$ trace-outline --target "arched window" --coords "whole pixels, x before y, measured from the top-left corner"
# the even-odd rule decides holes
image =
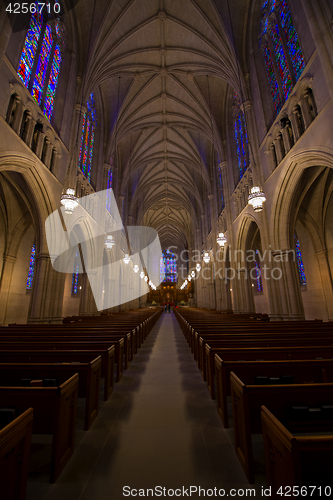
[[[93,94],[91,93],[87,102],[87,110],[83,117],[81,138],[79,158],[79,167],[83,173],[87,178],[90,182],[91,176],[91,171],[93,155],[95,134],[96,126],[97,125],[94,98]]]
[[[36,247],[35,242],[32,246],[30,257],[29,268],[27,280],[26,284],[26,288],[27,290],[31,290],[32,289],[34,274],[35,270],[36,254]]]
[[[256,249],[255,254],[256,252],[255,263],[255,267],[256,271],[255,276],[256,290],[257,292],[261,292],[263,291],[262,278],[261,271],[261,267],[259,253],[258,249]]]
[[[173,252],[169,250],[164,250],[161,257],[160,262],[160,281],[173,282],[177,282],[177,265],[176,258]]]
[[[294,85],[300,77],[305,66],[305,62],[287,0],[281,0],[277,3],[276,0],[264,0],[262,4],[261,13],[262,17],[260,27],[259,40],[267,73],[274,106],[277,115],[282,107],[283,102],[287,100]]]
[[[300,244],[297,234],[295,232],[294,238],[295,250],[299,276],[301,286],[305,286],[306,284],[306,279],[304,267],[302,257],[301,251]]]
[[[72,280],[71,294],[75,296],[78,294],[79,286],[78,288],[79,282],[79,281],[80,259],[79,254],[80,253],[76,252],[75,256],[73,269]]]
[[[59,20],[52,21],[43,16],[41,12],[40,4],[36,3],[36,12],[32,14],[30,22],[17,71],[20,78],[26,87],[30,90],[32,95],[38,104],[43,110],[46,117],[51,120],[61,64],[62,60],[61,47],[61,33]],[[46,12],[45,8],[42,12]]]
[[[249,161],[248,138],[247,134],[245,118],[243,110],[241,109],[240,100],[237,94],[234,95],[233,108],[234,131],[235,137],[236,147],[238,166],[240,178],[242,178],[248,166]]]

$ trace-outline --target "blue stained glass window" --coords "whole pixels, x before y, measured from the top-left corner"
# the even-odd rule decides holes
[[[161,257],[160,262],[160,281],[171,282],[177,282],[177,262],[174,253],[168,250],[164,250]]]
[[[77,251],[75,255],[74,264],[72,278],[72,284],[71,291],[72,295],[77,295],[78,293],[79,270],[79,262],[80,264],[79,254]]]
[[[257,292],[262,292],[263,290],[262,279],[261,272],[261,268],[259,254],[258,250],[256,248],[256,258],[255,262],[256,276],[255,280],[256,282],[256,288]]]
[[[30,258],[28,276],[27,278],[26,289],[30,290],[31,289],[32,289],[34,274],[35,270],[36,254],[36,247],[35,242],[32,246]]]
[[[83,118],[82,126],[80,147],[79,156],[79,167],[90,182],[91,177],[91,173],[93,157],[95,135],[96,125],[96,113],[95,108],[94,97],[91,93],[87,102],[87,111]]]
[[[239,98],[237,94],[235,94],[234,99],[234,132],[235,136],[237,157],[238,165],[240,176],[242,178],[248,166],[249,151],[248,150],[248,139],[244,114],[240,107],[240,102]]]
[[[294,235],[295,250],[296,254],[296,258],[298,269],[299,277],[301,286],[307,285],[306,284],[306,279],[303,262],[302,257],[299,240],[297,236],[297,234]]]
[[[292,64],[296,79],[297,81],[300,76],[305,66],[305,62],[299,42],[298,37],[292,18],[290,10],[288,5],[287,0],[280,0],[279,9],[279,13],[281,24],[283,30]]]
[[[43,23],[43,19],[41,15],[37,12],[32,14],[24,45],[19,63],[18,70],[18,74],[23,83],[27,87],[29,83],[36,53],[42,29]]]
[[[279,89],[278,83],[276,79],[273,62],[270,47],[267,39],[263,44],[263,54],[267,73],[274,106],[277,115],[281,109],[282,105]]]

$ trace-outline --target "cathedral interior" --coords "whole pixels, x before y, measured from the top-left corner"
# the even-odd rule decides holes
[[[201,314],[206,318],[256,318],[278,325],[319,323],[325,329],[333,319],[333,179],[333,0],[58,0],[43,4],[33,1],[24,4],[2,1],[0,23],[0,252],[0,325],[3,330],[12,324],[51,328],[62,325],[64,318],[124,318],[142,311],[163,311],[162,332],[178,332]],[[80,476],[77,491],[69,480],[52,485],[28,484],[28,499],[101,500],[124,497],[110,484],[109,494],[98,485],[98,474],[89,472],[94,479],[86,484]],[[231,458],[222,457],[223,480],[218,484],[248,485],[230,443],[234,438],[223,428],[208,392],[199,417],[214,420],[217,441]],[[149,360],[152,372],[165,356],[176,357],[175,345],[159,337],[152,322],[152,332],[137,359]],[[59,271],[56,264],[61,245],[51,226],[58,219],[61,233],[66,225],[69,244],[67,267]],[[100,201],[114,231],[103,230],[102,240],[95,238],[87,220],[96,220],[95,209]],[[125,465],[124,449],[119,460],[98,462],[102,473],[118,484]],[[135,259],[138,238],[152,244],[154,234],[158,251],[154,263]],[[206,450],[211,464],[220,452],[213,444],[214,432],[207,428]],[[136,479],[134,463],[141,459],[137,449],[151,444],[141,434],[129,467]],[[116,419],[114,407],[108,405],[106,401],[102,419]],[[203,384],[200,372],[184,365],[193,381]],[[215,485],[219,474],[212,466],[204,480]],[[193,479],[205,465],[205,458],[197,461]],[[181,452],[173,461],[184,471]],[[158,466],[169,471],[168,455]],[[260,476],[257,493],[268,482]],[[99,427],[95,439],[107,439]],[[170,303],[172,314],[164,313],[164,305]],[[120,381],[118,397],[127,388]],[[174,444],[182,425],[170,438]],[[140,228],[148,228],[144,236],[137,236]],[[178,356],[190,356],[184,346]],[[117,426],[110,431],[117,442]],[[94,448],[93,436],[85,449]],[[157,348],[156,361],[148,357]],[[80,429],[79,447],[85,442]],[[207,391],[204,384],[195,395]]]

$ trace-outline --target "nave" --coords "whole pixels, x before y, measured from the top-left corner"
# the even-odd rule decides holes
[[[125,485],[135,489],[161,486],[172,489],[193,486],[205,488],[245,488],[249,486],[233,447],[217,413],[216,404],[211,398],[174,315],[164,313],[124,374],[108,401],[104,403],[96,420],[88,432],[76,431],[76,443],[79,443],[72,457],[56,483],[52,485],[46,481],[29,480],[26,500],[108,500],[124,498],[122,489]]]

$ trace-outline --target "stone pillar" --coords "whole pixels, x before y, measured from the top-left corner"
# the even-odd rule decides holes
[[[327,312],[328,320],[332,322],[333,314],[333,295],[332,278],[328,259],[327,250],[323,250],[316,253],[322,285],[324,297],[325,297],[325,303]]]
[[[53,148],[49,140],[46,137],[46,150],[44,158],[44,163],[47,168],[50,169],[51,161],[52,150]]]
[[[82,275],[82,287],[81,294],[79,311],[79,315],[87,316],[90,315],[98,315],[99,313],[97,310],[95,302],[89,281],[89,277],[93,278],[97,271],[88,271]]]
[[[300,286],[298,281],[296,265],[297,265],[294,261],[295,251],[290,249],[281,251],[282,262],[281,263],[282,276],[280,280],[281,298],[284,298],[284,309],[282,313],[284,319],[291,320],[300,320],[304,319],[303,305],[300,292]]]
[[[25,141],[28,147],[31,149],[32,145],[34,131],[36,123],[37,123],[35,119],[31,117],[31,121],[30,119],[28,130],[27,129],[26,141]]]
[[[277,160],[277,164],[278,164],[282,161],[283,157],[283,152],[281,146],[281,144],[279,138],[278,138],[273,141],[275,148],[276,156]]]
[[[62,302],[65,279],[65,274],[59,273],[52,268],[49,253],[39,253],[36,257],[36,262],[32,293],[30,304],[28,319],[28,323],[54,323],[62,321]]]
[[[12,127],[14,131],[18,134],[19,134],[22,120],[23,114],[24,112],[23,105],[20,98],[18,96],[16,99],[17,101],[17,105],[14,120],[12,124]]]
[[[312,122],[312,118],[311,116],[308,102],[306,98],[302,98],[299,102],[299,104],[301,108],[304,122],[305,128],[306,130]]]
[[[287,154],[290,150],[292,146],[288,130],[287,131],[287,127],[285,127],[280,130],[283,140],[285,152]]]
[[[3,263],[1,276],[0,283],[0,325],[4,325],[6,320],[7,310],[11,285],[14,266],[17,258],[9,255],[3,255]]]
[[[36,148],[35,153],[38,158],[41,159],[43,146],[45,135],[43,132],[38,132]]]

